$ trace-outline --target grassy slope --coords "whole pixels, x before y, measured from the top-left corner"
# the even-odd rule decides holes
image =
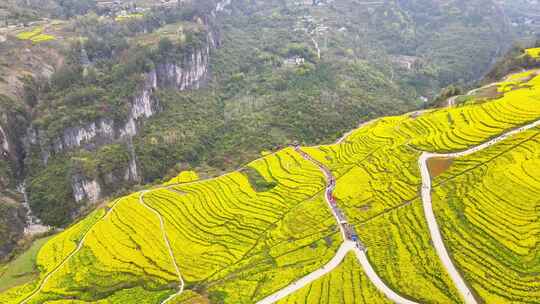
[[[51,237],[46,237],[35,241],[29,249],[6,265],[0,275],[0,292],[21,284],[28,282],[35,278],[36,264],[36,258],[39,251],[42,247]]]

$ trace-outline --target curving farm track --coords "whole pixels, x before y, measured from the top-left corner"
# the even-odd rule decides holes
[[[360,264],[367,276],[376,288],[388,298],[399,304],[417,304],[417,303],[404,298],[396,293],[387,286],[377,274],[371,265],[367,257],[365,247],[357,237],[353,227],[349,225],[344,213],[337,205],[333,196],[336,181],[330,170],[303,151],[298,146],[294,149],[305,159],[315,164],[324,174],[327,181],[327,185],[325,189],[325,199],[341,231],[344,241],[333,258],[324,266],[294,282],[282,289],[258,302],[256,304],[269,304],[274,303],[286,297],[335,269],[350,251],[354,251]],[[348,133],[337,142],[343,141],[349,133]]]
[[[477,301],[470,289],[453,263],[451,258],[446,248],[438,225],[434,214],[431,197],[431,178],[427,164],[427,160],[431,158],[455,158],[464,156],[475,153],[509,137],[536,127],[540,125],[540,119],[534,122],[498,136],[482,144],[461,152],[443,154],[423,152],[418,161],[420,168],[422,180],[422,199],[424,211],[433,244],[440,259],[458,290],[465,301],[466,304],[476,304]]]
[[[38,293],[42,290],[47,281],[57,272],[77,253],[83,248],[86,238],[92,231],[94,226],[101,221],[106,219],[109,215],[122,200],[122,197],[115,202],[102,218],[96,221],[84,234],[74,251],[64,258],[60,264],[47,274],[45,276],[41,281],[36,289],[23,300],[19,304],[26,304]],[[145,204],[143,198],[146,193],[161,189],[168,189],[178,185],[179,184],[173,184],[167,186],[155,188],[156,189],[140,191],[139,202],[145,207],[156,214],[160,222],[160,225],[164,241],[179,279],[178,291],[167,298],[160,304],[165,304],[183,292],[185,285],[171,248],[169,240],[165,231],[164,222],[162,216],[156,210]],[[202,182],[204,180],[200,180],[188,183],[181,183],[184,184],[190,184]]]
[[[21,304],[26,304],[34,296],[41,291],[49,279],[69,261],[69,259],[82,249],[84,242],[86,238],[92,230],[92,229],[98,222],[107,218],[107,217],[114,209],[122,199],[118,199],[112,206],[104,215],[101,219],[97,220],[83,235],[77,246],[74,251],[72,251],[69,255],[64,258],[62,262],[58,265],[42,279],[37,288],[22,301],[21,300]]]
[[[324,266],[258,302],[256,304],[269,304],[277,302],[328,273],[339,265],[349,251],[354,251],[364,271],[375,287],[389,299],[398,304],[414,304],[417,303],[404,298],[389,288],[381,279],[370,264],[366,254],[366,248],[358,241],[352,241],[347,226],[347,221],[343,213],[335,203],[332,195],[335,185],[335,180],[329,169],[325,167],[298,147],[296,149],[305,159],[314,163],[324,173],[327,180],[327,186],[325,190],[325,198],[340,228],[344,241],[333,259]],[[427,165],[427,160],[434,157],[456,158],[475,153],[509,137],[533,128],[540,126],[540,119],[527,125],[500,135],[482,144],[461,152],[442,154],[423,152],[418,161],[420,168],[422,180],[422,200],[426,219],[436,252],[466,304],[478,304],[477,300],[454,265],[446,248],[434,214],[431,199],[431,178]],[[338,143],[344,141],[350,132],[339,139]]]
[[[159,212],[153,208],[147,205],[144,201],[144,195],[149,192],[149,190],[145,190],[140,193],[139,198],[139,202],[145,207],[152,212],[157,216],[160,222],[160,228],[162,233],[163,239],[167,248],[173,265],[176,273],[178,277],[179,281],[178,291],[170,296],[162,302],[162,304],[166,303],[183,292],[184,288],[184,282],[172,250],[169,239],[166,232],[163,218]]]

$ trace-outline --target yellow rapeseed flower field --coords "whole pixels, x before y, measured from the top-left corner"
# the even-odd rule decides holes
[[[28,31],[22,32],[16,35],[17,38],[21,40],[28,40],[32,41],[32,43],[36,44],[48,41],[51,41],[56,39],[56,37],[52,35],[44,34],[43,35],[44,28],[42,27],[37,27],[30,31]]]
[[[525,50],[526,54],[534,58],[540,58],[540,48],[530,48]]]
[[[538,174],[540,167],[540,129],[528,131],[473,155],[455,161],[447,172],[433,180],[438,185],[434,192],[434,203],[448,247],[452,250],[454,259],[462,270],[466,278],[481,297],[488,303],[524,303],[540,298],[540,283],[537,279],[540,268],[538,257],[540,253],[540,219],[538,194],[540,193],[540,180]]]

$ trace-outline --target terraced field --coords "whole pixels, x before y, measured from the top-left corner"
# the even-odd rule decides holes
[[[323,200],[324,179],[318,168],[307,162],[291,149],[287,149],[248,164],[264,178],[275,182],[275,187],[265,192],[256,192],[243,172],[234,172],[216,179],[189,183],[176,184],[124,197],[109,207],[107,215],[103,209],[48,243],[38,256],[38,264],[43,271],[41,281],[24,290],[32,288],[37,292],[29,296],[20,291],[21,297],[14,297],[15,290],[4,295],[6,302],[15,303],[26,297],[28,304],[71,298],[87,301],[101,299],[114,303],[123,303],[127,290],[142,299],[156,299],[148,302],[161,302],[174,293],[182,278],[188,286],[207,296],[219,295],[228,299],[231,303],[250,302],[285,285],[297,277],[319,267],[332,257],[339,243],[336,239],[337,230]],[[161,232],[160,216],[163,220],[164,234],[171,244],[173,262]],[[77,251],[80,233],[86,231],[83,242]],[[175,273],[174,262],[181,270],[181,278]],[[238,292],[238,285],[243,285],[242,292]]]
[[[418,191],[421,183],[417,161],[421,151],[447,152],[464,150],[484,142],[497,135],[540,118],[540,79],[537,75],[521,87],[507,92],[501,98],[491,101],[484,101],[461,107],[380,119],[354,132],[340,144],[310,148],[305,150],[329,167],[338,178],[335,195],[349,218],[355,220],[360,237],[368,248],[368,256],[381,277],[398,293],[423,303],[457,303],[461,300],[431,244]]]
[[[501,97],[494,100],[476,99],[466,105],[378,119],[361,127],[336,144],[301,149],[317,162],[309,161],[292,147],[268,154],[238,170],[214,179],[200,180],[194,172],[184,172],[164,185],[120,198],[49,241],[38,254],[37,263],[41,271],[40,279],[0,294],[0,303],[167,303],[209,302],[214,303],[255,303],[283,289],[332,260],[343,240],[325,197],[329,175],[335,176],[335,187],[331,194],[366,247],[369,261],[378,275],[393,292],[418,303],[463,303],[463,293],[455,285],[433,244],[420,193],[422,182],[418,160],[423,151],[444,153],[469,149],[511,130],[540,119],[540,75],[520,75],[519,85],[500,92]],[[535,303],[540,295],[538,238],[540,234],[538,194],[540,190],[538,132],[536,127],[479,152],[439,165],[432,163],[434,209],[446,244],[458,269],[479,300],[489,303]],[[280,303],[384,303],[389,302],[367,277],[354,259],[349,255],[336,269],[284,299]],[[332,174],[323,174],[321,166],[329,168]]]
[[[182,171],[175,177],[168,181],[169,182],[164,183],[165,186],[177,184],[192,182],[197,181],[199,178],[196,172],[192,171]]]
[[[45,276],[56,268],[77,248],[77,244],[92,225],[100,218],[104,216],[105,210],[98,210],[64,232],[56,236],[50,241],[44,245],[38,254],[37,258],[39,267],[41,271],[41,276],[39,280],[16,287],[9,289],[7,292],[0,294],[0,303],[18,303],[22,301],[38,288],[39,282],[44,280]]]
[[[525,52],[530,56],[534,58],[540,58],[540,48],[529,48],[531,49],[526,49]]]
[[[453,258],[466,279],[481,298],[487,303],[537,303],[540,296],[540,283],[537,276],[540,271],[540,186],[540,129],[537,128],[514,137],[473,155],[456,160],[448,171],[435,179],[434,204],[438,220],[442,225],[445,242],[452,253]]]
[[[37,27],[30,31],[22,32],[16,35],[17,38],[21,40],[28,40],[35,44],[41,43],[43,42],[55,40],[56,38],[55,36],[47,34],[43,34],[44,28],[42,27]]]

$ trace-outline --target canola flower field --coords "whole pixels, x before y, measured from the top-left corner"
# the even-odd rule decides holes
[[[44,42],[55,40],[56,38],[55,36],[46,34],[43,34],[44,28],[42,27],[37,27],[33,29],[34,30],[19,33],[15,36],[20,40],[28,40],[32,42],[34,44],[38,44]]]
[[[540,48],[528,48],[530,49],[526,49],[525,52],[527,54],[533,58],[540,58]]]
[[[263,178],[277,182],[274,188],[264,192],[256,192],[242,172],[234,172],[218,178],[204,181],[176,184],[121,198],[53,239],[40,252],[37,263],[43,274],[40,281],[10,290],[0,296],[0,303],[18,303],[26,299],[28,303],[56,303],[75,298],[81,301],[105,300],[109,303],[122,303],[128,293],[133,295],[131,301],[139,300],[157,304],[176,291],[178,280],[164,242],[161,237],[159,219],[139,201],[141,200],[163,217],[166,235],[170,241],[173,254],[186,284],[195,290],[211,294],[226,295],[231,303],[250,303],[284,286],[296,278],[312,271],[331,259],[339,243],[337,229],[323,199],[324,178],[318,168],[306,161],[290,147],[247,165],[258,171]],[[86,232],[84,242],[80,250],[65,260],[77,247],[77,243]],[[57,269],[43,284],[46,275]]]
[[[335,195],[339,205],[344,209],[347,216],[356,226],[362,240],[368,249],[368,256],[373,266],[388,285],[401,294],[422,303],[461,303],[460,298],[430,243],[430,237],[424,217],[419,192],[421,182],[417,161],[421,151],[438,152],[442,153],[465,150],[484,142],[504,132],[540,119],[540,77],[535,76],[516,89],[510,90],[496,100],[480,100],[465,106],[379,119],[355,131],[340,144],[308,148],[304,149],[332,170],[337,178]],[[534,292],[525,292],[526,297],[516,301],[511,298],[497,303],[534,303],[535,295],[540,289],[536,286],[528,286]],[[473,283],[473,288],[481,299],[491,299]],[[530,263],[538,267],[540,260],[530,257]],[[532,235],[538,232],[533,227],[527,227]],[[537,168],[528,174],[536,173],[536,179],[540,179]],[[529,243],[538,250],[537,243]],[[454,187],[460,187],[461,183],[456,183]],[[538,204],[534,209],[538,215]],[[516,255],[508,259],[518,259]]]
[[[540,192],[540,128],[519,135],[473,155],[455,161],[447,172],[435,179],[434,203],[438,222],[442,223],[445,242],[466,279],[486,303],[536,303],[540,297],[540,282],[537,277],[540,270],[540,203],[538,199]]]
[[[175,177],[168,181],[164,183],[165,186],[177,184],[192,182],[199,180],[199,177],[195,171],[182,171]]]
[[[267,153],[244,168],[213,179],[199,180],[196,173],[187,171],[161,186],[117,199],[54,237],[42,247],[37,257],[40,276],[33,282],[12,288],[0,294],[0,303],[192,303],[208,301],[215,303],[255,303],[326,264],[334,256],[343,239],[325,200],[326,178],[315,164],[306,160],[291,147],[273,153]],[[492,100],[479,99],[457,107],[437,109],[378,119],[354,131],[339,143],[301,149],[331,170],[336,179],[335,199],[367,248],[368,259],[379,276],[396,293],[419,303],[463,303],[432,245],[419,194],[422,183],[417,161],[422,151],[446,153],[468,149],[508,131],[540,119],[540,76],[528,74],[508,80],[518,82],[509,89],[501,90],[501,96]],[[537,198],[540,191],[539,132],[538,127],[501,142],[485,150],[454,161],[433,179],[433,205],[446,244],[454,261],[478,299],[486,303],[535,303],[540,296],[539,269],[539,203]],[[349,255],[336,269],[278,303],[388,303],[387,299],[373,286],[353,257]]]
[[[131,14],[119,15],[115,17],[115,21],[120,22],[125,22],[134,19],[139,19],[144,17],[145,16],[141,13],[135,13]]]

